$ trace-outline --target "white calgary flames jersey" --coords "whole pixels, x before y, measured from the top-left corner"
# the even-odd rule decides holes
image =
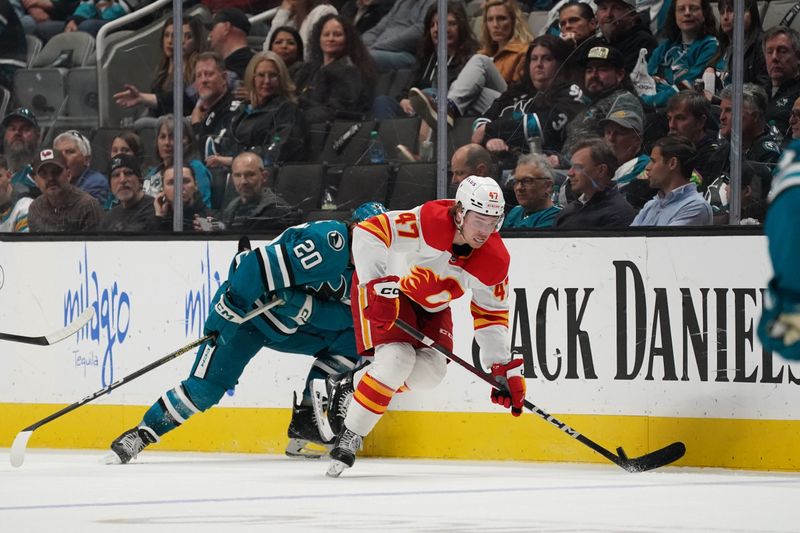
[[[482,362],[486,365],[510,360],[508,325],[508,282],[509,254],[498,233],[494,232],[482,247],[473,250],[466,256],[455,256],[452,246],[456,228],[448,209],[454,205],[454,200],[430,201],[409,211],[390,211],[362,222],[354,228],[352,242],[354,261],[359,282],[362,286],[371,280],[389,275],[398,275],[400,291],[429,312],[441,311],[471,289],[471,306],[476,340],[481,349]]]

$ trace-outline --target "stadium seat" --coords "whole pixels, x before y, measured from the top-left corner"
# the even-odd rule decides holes
[[[548,19],[549,13],[548,11],[532,11],[528,17],[528,28],[535,38],[544,32],[546,23]]]
[[[360,165],[346,167],[343,172],[336,196],[336,205],[338,209],[347,209],[351,210],[363,203],[369,201],[377,201],[385,204],[392,170],[389,164],[380,165]]]
[[[448,133],[448,153],[451,155],[458,148],[470,143],[472,134],[472,125],[476,118],[477,117],[459,117],[455,119],[453,128],[450,129]]]
[[[27,52],[27,64],[28,68],[32,67],[34,62],[38,56],[42,49],[43,45],[42,41],[37,37],[33,35],[26,34]]]
[[[401,158],[397,149],[397,144],[402,144],[408,147],[412,152],[416,153],[417,149],[421,119],[418,117],[411,117],[407,118],[387,119],[380,122],[379,131],[379,138],[383,143],[387,160],[400,160]]]
[[[401,93],[411,81],[414,71],[413,69],[402,69],[395,71],[391,86],[386,95],[397,99]]]
[[[309,124],[307,130],[308,134],[306,152],[308,161],[319,161],[323,152],[324,147],[331,124],[330,122],[319,122]]]
[[[409,209],[425,202],[436,198],[436,163],[430,162],[415,162],[399,164],[389,195],[387,206],[390,210],[403,209]]]
[[[764,29],[768,29],[779,24],[790,9],[797,3],[796,0],[773,0],[768,3],[762,19],[762,26]],[[796,15],[791,23],[790,27],[796,30],[800,30],[800,15]]]
[[[88,126],[97,126],[98,116],[98,99],[97,70],[95,66],[72,68],[67,73],[68,98],[66,109],[72,123],[78,121]]]
[[[319,208],[325,170],[324,164],[287,164],[278,168],[277,175],[272,181],[272,189],[289,204],[305,213]]]

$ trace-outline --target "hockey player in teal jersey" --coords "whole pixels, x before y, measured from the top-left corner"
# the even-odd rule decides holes
[[[312,381],[352,369],[358,360],[349,301],[351,276],[349,224],[337,221],[320,221],[291,227],[269,243],[254,250],[237,253],[230,267],[228,278],[216,293],[204,329],[206,334],[215,334],[214,339],[200,346],[188,377],[177,386],[163,394],[147,411],[138,426],[123,433],[112,443],[107,462],[124,464],[136,457],[141,450],[197,413],[207,410],[218,403],[226,391],[234,387],[251,358],[263,347],[282,352],[310,355],[315,358],[308,375],[301,403],[294,401],[293,414],[288,430],[289,442],[285,453],[292,456],[320,457],[324,452],[307,444],[324,445],[314,420],[310,386]],[[380,203],[370,202],[355,209],[352,219],[356,222],[387,211]],[[241,317],[277,298],[284,302],[243,323]]]
[[[759,336],[763,346],[790,360],[800,360],[800,140],[795,140],[784,153],[771,189],[765,227],[774,274],[770,282],[764,302],[764,308],[759,327]]]

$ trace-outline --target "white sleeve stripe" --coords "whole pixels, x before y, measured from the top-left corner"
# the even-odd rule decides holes
[[[275,289],[275,284],[272,276],[271,267],[271,263],[268,256],[266,251],[266,247],[259,247],[258,251],[262,258],[264,264],[266,277],[266,287],[267,291],[271,291]]]
[[[287,268],[286,263],[286,259],[283,254],[283,250],[280,245],[273,246],[283,280],[283,286],[287,287],[291,286],[291,282]]]
[[[166,393],[162,397],[165,406],[170,415],[180,424],[185,423],[186,419],[182,417],[175,407],[171,403]]]
[[[264,311],[262,314],[265,319],[269,321],[272,325],[282,333],[289,335],[293,334],[297,331],[298,327],[291,328],[282,323],[277,317],[269,311]]]

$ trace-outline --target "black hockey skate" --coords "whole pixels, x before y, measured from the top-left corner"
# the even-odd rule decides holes
[[[355,461],[356,455],[362,444],[362,437],[354,432],[343,426],[341,433],[337,437],[334,446],[330,453],[331,460],[326,475],[330,477],[337,477],[347,468],[352,467]]]
[[[320,435],[330,441],[341,432],[350,402],[354,393],[353,377],[356,370],[352,370],[341,374],[327,376],[324,381],[320,379],[312,381],[312,400],[319,428]]]
[[[125,432],[112,442],[111,447],[111,452],[105,458],[106,464],[127,464],[133,459],[148,445],[158,442],[158,436],[148,428],[142,427],[135,427]]]
[[[289,439],[285,452],[287,456],[318,459],[327,454],[332,446],[333,440],[324,441],[320,434],[316,420],[313,406],[298,405],[296,391],[293,396],[293,413],[287,432]]]

